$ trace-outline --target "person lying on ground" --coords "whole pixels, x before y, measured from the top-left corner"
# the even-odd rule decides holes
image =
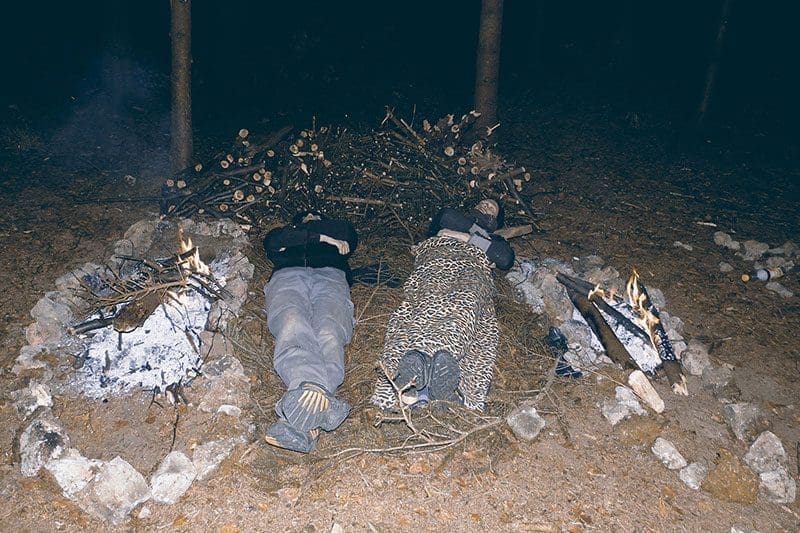
[[[273,362],[274,368],[288,389],[274,407],[279,419],[267,430],[265,438],[269,444],[290,450],[307,453],[315,448],[321,431],[333,431],[349,416],[350,404],[334,395],[344,379],[344,347],[351,341],[354,324],[353,305],[350,298],[350,269],[348,259],[357,247],[357,234],[350,221],[329,219],[314,211],[297,213],[290,225],[271,230],[263,241],[266,254],[273,264],[272,274],[264,289],[268,327],[275,339]]]
[[[404,404],[419,407],[432,400],[458,402],[470,409],[483,409],[492,379],[499,336],[493,298],[495,289],[492,271],[494,265],[506,270],[514,264],[514,253],[507,241],[494,233],[502,223],[502,211],[496,201],[488,199],[480,201],[472,212],[466,214],[446,207],[433,218],[430,232],[432,236],[412,248],[415,259],[414,270],[403,286],[404,300],[390,317],[380,360],[381,370],[371,402],[385,410],[396,406],[398,398],[396,387]]]

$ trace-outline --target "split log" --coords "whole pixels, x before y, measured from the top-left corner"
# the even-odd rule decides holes
[[[650,335],[643,329],[607,302],[601,297],[592,294],[592,292],[597,286],[586,280],[575,278],[559,272],[556,276],[557,280],[563,285],[568,288],[574,290],[583,294],[602,311],[624,326],[629,331],[647,343],[651,343]]]
[[[635,362],[630,354],[625,347],[617,337],[600,312],[588,298],[580,292],[566,286],[565,287],[571,300],[593,331],[604,348],[609,358],[616,363],[624,367],[630,367],[635,368]]]
[[[499,235],[507,240],[532,233],[533,229],[532,225],[528,224],[524,225],[501,228],[493,233]]]
[[[652,302],[645,286],[639,282],[638,276],[634,271],[634,276],[628,284],[629,298],[635,305],[634,309],[641,314],[650,314],[653,318],[650,324],[652,330],[651,341],[663,363],[663,368],[674,393],[688,396],[688,389],[681,365],[675,353],[672,345],[660,318],[659,311]]]

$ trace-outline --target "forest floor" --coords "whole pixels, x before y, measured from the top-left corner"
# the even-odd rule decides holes
[[[238,352],[250,380],[256,441],[237,448],[210,479],[197,483],[173,506],[147,502],[148,514],[137,510],[119,530],[328,531],[337,523],[346,531],[453,530],[586,531],[797,531],[800,527],[800,504],[732,503],[686,486],[649,451],[655,435],[670,439],[686,457],[713,465],[721,448],[741,458],[748,446],[732,437],[721,416],[722,404],[690,376],[688,397],[673,396],[663,376],[654,384],[667,404],[665,412],[612,427],[597,406],[613,394],[608,380],[594,373],[578,380],[546,378],[553,365],[539,342],[549,326],[514,299],[509,284],[499,277],[497,302],[502,334],[497,373],[484,419],[493,421],[524,401],[535,399],[548,425],[534,442],[519,441],[504,423],[495,424],[439,451],[364,452],[350,448],[387,448],[405,428],[401,423],[376,425],[368,401],[386,321],[402,289],[355,286],[356,334],[347,352],[348,375],[340,394],[354,405],[352,416],[334,433],[324,435],[315,453],[302,456],[263,445],[263,431],[274,419],[271,407],[282,391],[269,363],[271,340],[257,310],[243,317],[251,349]],[[800,419],[799,361],[800,285],[796,268],[780,281],[796,295],[785,299],[758,284],[739,281],[750,264],[713,242],[713,231],[727,231],[738,240],[756,239],[777,247],[787,240],[800,241],[798,149],[764,134],[741,136],[729,130],[689,138],[654,116],[630,114],[561,100],[556,104],[520,104],[505,110],[503,154],[534,172],[526,192],[544,232],[512,241],[518,256],[564,259],[596,254],[624,275],[636,267],[646,283],[663,290],[670,314],[685,321],[685,337],[706,343],[714,364],[733,367],[737,400],[759,404],[790,455],[790,472],[796,477]],[[136,221],[157,216],[157,202],[109,203],[99,198],[156,195],[160,181],[139,176],[135,183],[124,179],[125,172],[103,170],[73,159],[47,156],[46,131],[6,130],[1,172],[0,249],[0,473],[0,531],[106,530],[112,527],[83,513],[44,471],[34,478],[22,478],[13,445],[22,424],[8,393],[27,384],[11,370],[31,321],[30,310],[61,275],[89,261],[100,262],[109,257],[110,247]],[[95,426],[114,428],[118,417],[128,416],[145,431],[131,433],[130,450],[167,432],[174,419],[168,407],[144,420],[150,396],[142,392],[123,408],[98,408],[86,400],[72,399],[60,416],[75,419],[91,412]],[[410,262],[408,236],[386,237],[366,229],[356,261],[367,262],[384,253],[406,270]],[[270,272],[259,245],[264,228],[254,228],[251,258],[257,268],[250,290],[253,310],[263,306],[262,287]],[[83,434],[83,443],[106,461],[105,431]],[[720,272],[721,260],[734,265],[734,272]],[[677,240],[693,249],[675,247]]]

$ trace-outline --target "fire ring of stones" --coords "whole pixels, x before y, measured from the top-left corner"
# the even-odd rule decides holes
[[[178,221],[143,220],[134,224],[114,246],[113,256],[103,265],[88,263],[56,279],[56,290],[46,293],[30,312],[35,321],[26,330],[27,345],[23,347],[12,371],[30,377],[29,386],[11,393],[18,413],[23,420],[19,433],[19,457],[22,475],[32,477],[45,468],[58,483],[65,497],[74,500],[85,512],[114,523],[124,522],[132,510],[149,499],[163,504],[174,504],[195,480],[207,479],[236,446],[253,438],[253,422],[241,416],[249,401],[249,382],[239,361],[233,355],[225,334],[244,303],[254,268],[244,253],[250,242],[238,224],[226,219],[209,222]],[[99,423],[96,413],[102,408],[116,409],[114,416],[126,409],[136,417],[155,404],[164,408],[158,414],[175,418],[171,438],[160,448],[169,449],[165,456],[151,450],[153,463],[136,469],[137,457],[123,457],[130,446],[132,455],[138,454],[135,446],[110,431],[94,438],[107,441],[117,439],[118,454],[108,461],[90,457],[104,455],[96,449],[85,457],[77,447],[76,406],[85,407],[83,417],[89,427]],[[156,417],[150,414],[143,424],[114,421],[122,431],[126,425],[139,436]],[[176,441],[178,419],[194,417],[195,423],[181,426],[182,437]],[[56,413],[72,412],[70,424],[63,422]],[[116,447],[102,443],[94,447],[106,453]],[[186,410],[184,390],[193,400],[192,408]],[[173,412],[166,400],[176,405]]]

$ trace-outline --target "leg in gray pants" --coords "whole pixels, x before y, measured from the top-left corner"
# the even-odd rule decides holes
[[[312,382],[322,386],[330,393],[334,393],[344,380],[344,346],[351,341],[354,322],[353,305],[350,299],[350,289],[343,271],[332,267],[321,268],[291,267],[276,271],[265,288],[266,308],[269,329],[275,338],[274,368],[290,390],[299,387],[302,382]]]
[[[353,308],[345,272],[331,267],[321,268],[290,267],[276,271],[265,288],[268,328],[275,338],[274,367],[288,389],[275,408],[279,420],[270,427],[265,437],[268,443],[292,450],[307,453],[314,449],[320,430],[331,431],[340,425],[349,414],[350,408],[348,403],[335,397],[334,393],[344,380],[344,346],[351,341],[354,323]]]

